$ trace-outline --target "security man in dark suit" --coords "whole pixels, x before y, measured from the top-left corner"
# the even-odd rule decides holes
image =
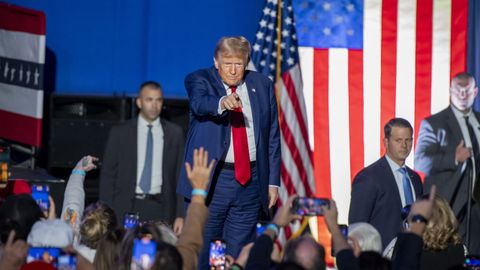
[[[174,231],[179,234],[183,226],[183,198],[175,194],[176,184],[183,160],[184,138],[183,133],[180,127],[159,117],[162,109],[163,101],[163,94],[159,84],[149,80],[141,85],[136,103],[139,110],[139,116],[121,125],[113,127],[110,132],[105,151],[100,182],[100,199],[106,202],[115,210],[117,217],[122,218],[126,212],[138,212],[141,220],[165,221],[173,224]]]
[[[362,222],[367,222],[374,226],[379,232],[381,236],[384,249],[392,239],[396,237],[397,233],[402,231],[403,222],[401,213],[403,207],[410,205],[418,198],[422,195],[423,190],[421,181],[419,175],[405,165],[405,161],[411,151],[413,141],[412,137],[413,133],[413,129],[411,125],[407,120],[400,118],[393,118],[384,127],[384,142],[386,153],[382,158],[360,171],[355,177],[352,185],[350,209],[349,212],[349,223]]]

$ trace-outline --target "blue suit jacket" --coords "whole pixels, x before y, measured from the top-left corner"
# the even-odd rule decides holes
[[[230,142],[230,123],[228,110],[218,115],[218,107],[220,98],[228,94],[215,67],[210,68],[198,70],[188,75],[185,80],[185,86],[190,100],[190,119],[185,148],[185,161],[192,163],[194,149],[203,146],[209,153],[209,159],[221,160],[225,158]],[[253,119],[256,150],[256,167],[260,190],[260,197],[263,207],[267,209],[268,199],[268,184],[280,186],[280,143],[277,106],[273,84],[267,77],[259,73],[246,70],[244,78],[248,91],[251,106]],[[183,166],[177,188],[177,192],[185,197],[190,198],[192,189]]]
[[[382,158],[360,171],[355,177],[352,185],[351,198],[349,213],[349,224],[357,222],[367,222],[374,226],[379,232],[382,238],[383,247],[385,248],[388,244],[402,229],[401,211],[402,207],[400,194],[392,171],[385,157]],[[422,195],[423,190],[421,181],[419,175],[409,168],[407,168],[408,174],[412,182],[417,199]]]

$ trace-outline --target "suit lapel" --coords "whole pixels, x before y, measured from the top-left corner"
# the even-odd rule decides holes
[[[260,111],[257,90],[253,81],[249,79],[250,77],[248,76],[249,72],[250,71],[246,71],[245,78],[245,80],[247,88],[250,101],[251,108],[253,120],[254,128],[255,144],[258,145],[259,138],[260,122]]]
[[[449,128],[450,128],[452,132],[448,134],[452,134],[453,138],[453,139],[450,143],[454,143],[454,147],[456,147],[459,142],[463,139],[463,136],[458,122],[453,112],[451,107],[450,106],[447,110],[446,117],[447,124]]]
[[[125,147],[129,147],[129,149],[128,153],[130,153],[131,158],[131,162],[126,163],[129,164],[126,166],[131,166],[131,169],[129,171],[133,172],[133,175],[132,175],[128,178],[133,180],[128,180],[133,187],[134,193],[135,193],[137,174],[137,164],[138,146],[137,148],[138,142],[138,120],[136,117],[131,123],[129,130],[130,134],[129,135],[131,139],[132,137],[132,143],[130,144],[127,143]]]
[[[211,80],[213,88],[214,88],[219,96],[226,96],[227,94],[225,87],[219,74],[216,68],[213,66],[210,70],[211,75],[214,79],[215,80]]]
[[[162,171],[162,178],[165,183],[165,179],[169,179],[169,175],[166,175],[167,170],[164,168],[166,168],[170,167],[166,164],[168,155],[169,146],[172,145],[172,137],[171,132],[168,131],[168,127],[166,122],[164,119],[160,119],[161,124],[163,132],[163,147],[162,166],[163,170]],[[162,190],[162,194],[163,192],[165,190]],[[163,185],[164,187],[167,185]]]

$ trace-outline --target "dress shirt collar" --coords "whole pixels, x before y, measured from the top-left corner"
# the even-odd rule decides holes
[[[154,127],[152,128],[160,127],[160,117],[158,117],[151,123],[147,122],[139,113],[138,119],[138,123],[139,125],[147,127],[150,124]]]
[[[459,110],[453,105],[450,105],[454,114],[455,115],[457,119],[461,119],[466,116],[470,117],[472,115],[472,111],[471,107],[470,110],[465,114]]]
[[[395,162],[386,154],[385,153],[385,157],[392,171],[393,172],[397,172],[400,168],[404,168],[406,167],[404,163],[403,166],[400,166]]]

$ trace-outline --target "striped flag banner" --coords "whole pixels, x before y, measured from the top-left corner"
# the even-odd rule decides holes
[[[314,150],[314,159],[316,190],[318,196],[335,198],[339,209],[339,223],[347,223],[352,179],[359,170],[377,160],[384,152],[382,141],[384,124],[393,117],[401,117],[410,121],[414,127],[416,136],[422,119],[448,106],[449,102],[449,87],[451,76],[466,69],[468,0],[364,0],[324,1],[302,0],[293,2],[300,48],[300,59],[303,78],[303,86],[309,123],[309,133]],[[406,162],[409,166],[413,165],[413,150]]]
[[[46,22],[44,13],[0,2],[0,128],[0,137],[22,143],[38,147],[41,143],[43,107],[43,74],[45,59],[45,40]]]
[[[263,10],[263,15],[259,23],[259,27],[253,47],[252,59],[255,69],[276,82],[276,91],[279,108],[279,116],[281,139],[281,186],[279,190],[278,206],[283,205],[291,194],[302,196],[315,196],[315,186],[313,176],[313,154],[309,143],[306,111],[299,60],[297,41],[293,16],[293,8],[291,0],[268,0]],[[287,226],[280,232],[279,239],[283,244],[292,234],[296,228]]]

